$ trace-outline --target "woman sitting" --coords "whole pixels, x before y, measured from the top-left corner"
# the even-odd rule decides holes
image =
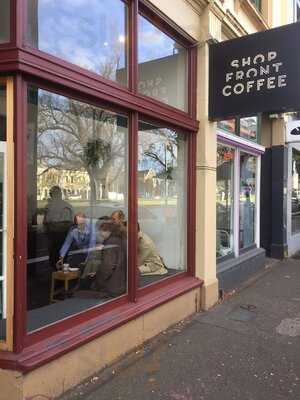
[[[140,230],[139,223],[138,225],[138,267],[141,275],[164,275],[168,273],[168,271],[163,261],[156,248],[154,243],[149,236]]]

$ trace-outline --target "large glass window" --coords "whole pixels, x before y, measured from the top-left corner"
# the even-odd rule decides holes
[[[250,246],[255,243],[256,210],[256,179],[257,161],[257,157],[243,152],[241,152],[240,155],[240,249],[246,248]]]
[[[2,43],[6,43],[10,41],[10,1],[12,0],[1,0],[0,5],[0,44]]]
[[[157,28],[145,18],[139,15],[138,55],[139,91],[144,95],[149,96],[170,105],[183,110],[187,110],[187,49],[182,46]]]
[[[28,215],[28,234],[27,238],[28,250],[27,268],[28,274],[28,331],[48,325],[58,320],[108,301],[127,292],[127,236],[126,224],[128,191],[127,180],[127,117],[81,102],[36,88],[32,87],[28,91],[28,153],[27,157],[28,179],[27,185],[28,197],[27,211]]]
[[[185,135],[168,128],[157,126],[141,120],[139,124],[138,147],[138,215],[139,228],[138,239],[138,266],[140,274],[140,286],[144,286],[158,280],[186,270],[186,239],[187,233],[186,204],[187,178],[186,174],[187,164],[187,148]]]
[[[292,187],[291,205],[292,219],[292,234],[299,233],[300,231],[300,153],[299,149],[293,147],[292,150],[292,183],[291,181]]]
[[[27,37],[30,45],[52,55],[59,57],[84,68],[97,73],[106,78],[127,85],[127,44],[128,40],[127,17],[127,5],[121,0],[91,0],[87,1],[59,0],[28,0],[28,16]]]
[[[233,241],[234,207],[234,154],[235,154],[233,149],[227,146],[222,145],[218,145],[217,150],[217,194],[216,192],[217,200],[217,235],[216,239],[217,245],[217,257],[222,257],[233,253]]]

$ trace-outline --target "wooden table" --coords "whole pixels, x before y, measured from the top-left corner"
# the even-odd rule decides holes
[[[55,285],[57,280],[58,281],[64,282],[64,286],[63,290],[65,294],[68,293],[69,289],[69,282],[74,280],[78,280],[80,277],[80,272],[79,270],[77,271],[66,271],[68,272],[60,271],[56,271],[52,273],[51,289],[50,296],[50,303],[56,302],[55,297],[57,294],[62,293],[62,288],[58,290],[55,290]]]

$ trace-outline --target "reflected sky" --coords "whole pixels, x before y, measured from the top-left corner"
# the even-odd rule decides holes
[[[161,58],[179,53],[177,49],[181,47],[171,38],[162,32],[142,16],[139,16],[138,58],[139,63],[147,62],[148,61]]]
[[[35,12],[34,5],[38,4],[38,37],[34,39],[39,43],[31,43],[41,50],[67,60],[75,64],[98,73],[110,79],[116,79],[115,73],[116,69],[124,68],[126,63],[126,53],[125,49],[126,33],[126,10],[127,6],[120,0],[67,0],[39,0],[37,3],[33,0],[29,0],[29,13],[34,16]],[[37,19],[33,17],[29,28],[29,37],[34,37],[33,33],[36,29]]]

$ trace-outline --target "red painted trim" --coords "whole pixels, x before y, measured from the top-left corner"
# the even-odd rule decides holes
[[[108,103],[98,98],[91,96],[85,95],[78,91],[74,90],[70,88],[63,87],[61,86],[39,78],[31,76],[23,75],[24,79],[27,82],[28,86],[33,86],[40,89],[54,93],[55,93],[64,97],[68,97],[77,101],[91,105],[102,109],[120,114],[129,118],[129,113],[123,108],[117,106],[112,104],[108,104]]]
[[[129,139],[128,143],[129,151],[129,175],[128,188],[130,189],[128,192],[128,267],[128,289],[130,301],[135,302],[136,300],[137,278],[137,222],[138,205],[137,200],[137,171],[138,159],[137,161],[138,153],[138,113],[132,113],[130,119]]]
[[[79,313],[69,317],[63,320],[60,320],[52,324],[35,331],[27,333],[24,339],[24,347],[29,347],[42,341],[54,336],[62,333],[69,329],[76,329],[77,326],[84,323],[88,324],[90,320],[104,314],[110,313],[114,313],[117,308],[129,303],[128,302],[128,296],[126,295],[119,298],[83,311]]]
[[[189,276],[186,272],[180,272],[179,270],[178,274],[174,275],[170,277],[163,277],[163,275],[159,281],[158,281],[143,287],[140,287],[137,292],[137,295],[139,299],[148,294],[152,293],[156,290],[165,288],[172,284],[176,283]]]
[[[22,351],[24,344],[24,339],[26,332],[26,316],[27,302],[26,289],[27,277],[26,270],[27,248],[27,180],[27,169],[26,144],[27,138],[26,129],[26,125],[27,118],[25,105],[26,93],[26,86],[21,77],[17,75],[14,81],[15,88],[14,105],[14,130],[15,152],[15,240],[14,244],[15,260],[15,274],[14,278],[15,286],[14,290],[15,294],[14,311],[14,351],[18,352]]]
[[[138,70],[137,66],[138,60],[138,48],[137,44],[138,26],[138,0],[132,0],[129,9],[129,68],[129,88],[133,93],[137,93],[138,83]]]
[[[61,333],[27,348],[19,355],[6,352],[0,352],[0,368],[18,370],[26,373],[60,357],[65,354],[107,333],[170,301],[194,289],[202,287],[203,282],[195,278],[187,277],[169,285],[168,288],[158,289],[143,297],[136,303],[129,303],[109,312],[97,316],[92,320],[83,322],[74,328],[66,329]]]
[[[26,73],[62,86],[94,97],[101,98],[101,100],[127,109],[133,111],[140,112],[174,124],[187,130],[194,131],[198,131],[198,123],[186,113],[168,105],[151,98],[138,94],[131,93],[128,89],[120,86],[116,83],[105,79],[95,74],[73,65],[62,61],[54,57],[46,56],[40,52],[26,51],[19,51],[18,61],[20,70]]]

